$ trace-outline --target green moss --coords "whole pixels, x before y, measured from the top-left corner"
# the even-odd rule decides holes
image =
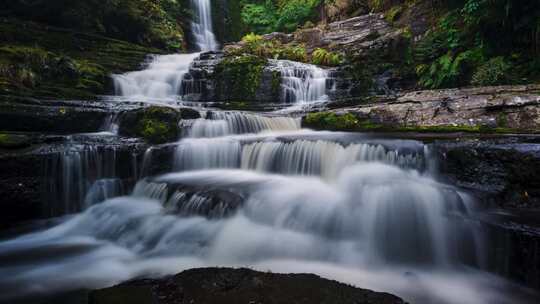
[[[126,112],[122,114],[119,120],[119,134],[123,136],[136,137],[140,137],[153,144],[158,144],[175,141],[177,140],[179,135],[178,128],[178,124],[181,118],[181,112],[172,108],[161,106],[151,106],[149,107]]]
[[[438,133],[470,133],[493,134],[501,134],[531,132],[530,130],[519,130],[507,128],[504,123],[496,127],[492,127],[484,125],[477,125],[473,126],[465,125],[451,125],[429,126],[409,126],[389,125],[376,123],[368,119],[360,119],[351,113],[339,114],[332,112],[319,112],[317,113],[311,113],[306,116],[304,120],[304,126],[312,128],[325,130],[344,131],[356,131],[360,132],[365,131],[392,132]]]
[[[28,96],[42,98],[90,98],[98,94],[106,93],[110,74],[119,73],[139,68],[141,63],[149,53],[162,53],[163,51],[91,34],[87,34],[13,19],[0,19],[0,30],[2,34],[0,38],[0,93],[21,96]]]
[[[31,141],[29,137],[24,135],[11,134],[7,133],[0,133],[0,148],[9,149],[11,149],[22,148],[30,145]]]
[[[267,63],[266,59],[257,56],[245,54],[240,56],[229,57],[222,61],[217,65],[215,74],[214,75],[217,85],[217,90],[221,96],[225,96],[229,99],[244,100],[249,100],[254,98],[257,90],[260,86],[262,74],[264,67]]]
[[[343,115],[338,115],[332,112],[320,112],[316,113],[311,113],[307,115],[305,119],[305,123],[310,127],[319,129],[336,130],[353,130],[357,128],[359,124],[359,121],[356,116],[350,113],[347,113]]]
[[[282,79],[279,71],[273,71],[272,74],[272,89],[273,95],[278,96],[280,92],[281,82]]]
[[[395,6],[394,6],[388,10],[385,14],[385,18],[389,23],[393,23],[398,18],[399,18],[403,11],[403,7],[399,5]]]

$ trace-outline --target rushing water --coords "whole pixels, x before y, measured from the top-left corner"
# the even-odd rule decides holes
[[[210,0],[192,0],[192,4],[196,11],[198,16],[197,20],[194,22],[192,22],[192,31],[196,41],[195,41],[200,51],[208,51],[217,50],[219,46],[214,34],[213,30]]]
[[[73,146],[49,159],[46,167],[51,178],[52,205],[75,214],[58,220],[59,224],[51,228],[0,242],[0,302],[84,288],[100,288],[139,276],[158,276],[200,266],[244,266],[280,272],[308,272],[375,290],[394,293],[414,303],[488,304],[495,303],[535,303],[529,292],[483,270],[489,253],[485,237],[476,220],[475,200],[460,189],[438,181],[428,147],[419,141],[378,139],[367,136],[350,138],[342,133],[303,131],[297,118],[249,113],[210,111],[204,117],[182,125],[184,138],[172,148],[168,174],[147,176],[152,163],[163,164],[162,146],[149,148],[140,164],[133,157],[130,176],[140,178],[130,195],[122,196],[127,190],[115,171],[120,161],[114,149],[102,151],[90,145],[82,147]],[[119,96],[174,100],[182,91],[182,80],[196,54],[155,56],[145,70],[114,76]],[[282,75],[282,100],[296,104],[308,104],[327,100],[327,72],[317,67],[288,61],[272,61],[272,67]],[[216,50],[217,43],[212,32],[209,0],[192,0],[199,17],[192,27],[200,50]],[[114,136],[116,128],[115,116],[111,116],[102,127]]]
[[[297,119],[284,117],[267,117],[237,112],[210,112],[207,118],[226,123],[226,132],[195,132],[196,124],[192,124],[191,136],[176,143],[173,171],[168,174],[140,179],[130,196],[118,197],[119,186],[113,178],[99,178],[89,190],[80,213],[62,220],[57,226],[0,243],[0,289],[5,291],[0,296],[0,301],[9,301],[17,297],[52,293],[80,288],[99,288],[135,277],[161,275],[199,266],[244,266],[281,272],[312,272],[366,288],[395,293],[414,303],[535,303],[524,296],[514,298],[513,293],[527,293],[500,278],[481,271],[489,254],[483,233],[475,219],[475,202],[468,194],[452,186],[438,182],[430,172],[429,149],[420,142],[409,140],[378,140],[370,137],[342,140],[346,137],[338,133],[299,130]],[[147,153],[144,162],[151,162],[152,153]],[[67,178],[74,173],[59,173]],[[115,174],[103,172],[104,177]]]
[[[327,100],[327,87],[328,71],[314,65],[285,60],[270,60],[270,67],[280,72],[281,78],[281,100],[287,103],[304,104],[309,103],[322,102]]]

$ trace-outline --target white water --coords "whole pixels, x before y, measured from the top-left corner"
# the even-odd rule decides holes
[[[195,58],[198,57],[199,53],[193,53],[191,54],[181,54],[153,56],[145,69],[140,71],[131,72],[124,74],[113,75],[113,80],[115,88],[115,94],[121,96],[130,98],[130,101],[138,100],[147,101],[163,101],[168,102],[178,100],[180,95],[185,92],[182,91],[182,82],[185,74],[188,73],[190,65]],[[192,4],[198,15],[197,20],[192,23],[192,31],[198,47],[201,51],[209,51],[218,49],[218,44],[213,33],[212,25],[210,0],[192,0]]]
[[[428,172],[429,156],[425,149],[410,149],[397,140],[389,140],[393,145],[363,142],[342,143],[318,138],[328,133],[313,132],[314,140],[283,136],[283,131],[301,133],[299,119],[230,112],[212,112],[208,118],[194,121],[187,137],[177,144],[173,165],[175,172],[139,182],[130,196],[112,198],[124,191],[114,172],[116,158],[105,162],[95,157],[95,153],[67,152],[50,164],[52,175],[58,175],[63,186],[57,204],[71,212],[81,210],[81,203],[88,208],[49,229],[0,242],[0,302],[22,297],[86,288],[100,288],[136,277],[158,276],[200,266],[246,266],[265,271],[314,273],[362,287],[396,294],[414,303],[489,304],[526,303],[507,292],[510,283],[480,270],[488,253],[482,231],[473,219],[474,201],[465,193],[451,186],[437,182]],[[175,100],[182,90],[182,79],[197,54],[156,56],[146,70],[114,76],[119,95],[146,100]],[[273,61],[282,78],[283,100],[300,105],[326,101],[326,71],[316,67],[287,61]],[[192,27],[199,46],[203,50],[217,48],[211,27],[209,0],[194,1],[199,15],[198,23]],[[141,167],[144,176],[155,148],[149,148]],[[234,201],[229,197],[240,197],[243,202]],[[114,122],[105,127],[114,131]],[[227,193],[220,197],[213,197],[218,192]]]
[[[192,31],[196,41],[196,43],[200,51],[210,51],[217,50],[219,47],[213,31],[211,12],[211,7],[210,0],[192,0],[192,4],[196,11],[198,15],[198,19],[194,22],[192,22]]]
[[[146,69],[119,75],[113,75],[113,80],[115,85],[116,95],[133,98],[135,100],[155,100],[168,101],[175,100],[181,92],[183,76],[188,72],[191,62],[200,54],[195,53],[191,54],[182,54],[153,56]]]
[[[217,137],[234,134],[252,133],[256,133],[264,131],[275,131],[300,130],[300,118],[265,116],[247,113],[235,112],[210,112],[208,119],[196,119],[187,133],[188,137],[198,138],[203,137]]]
[[[314,65],[285,60],[270,60],[271,67],[277,70],[281,75],[281,84],[282,100],[287,103],[300,104],[305,104],[322,102],[327,101],[328,98],[326,94],[327,89],[326,84],[328,76],[328,71]]]

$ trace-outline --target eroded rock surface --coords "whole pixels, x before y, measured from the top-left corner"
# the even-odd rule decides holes
[[[274,304],[307,303],[366,304],[391,304],[406,303],[401,299],[388,293],[383,293],[357,288],[334,281],[324,279],[312,274],[286,274],[264,273],[246,269],[214,268],[201,268],[188,270],[174,276],[162,279],[144,280],[131,281],[114,287],[93,291],[89,296],[89,304],[114,304],[121,303],[144,304],[179,304],[188,303],[211,304],[265,303]]]
[[[453,127],[474,128],[485,127],[502,131],[523,131],[536,132],[540,131],[540,85],[525,85],[519,86],[482,87],[459,89],[435,90],[418,91],[399,94],[395,96],[376,96],[370,103],[337,109],[330,111],[337,115],[354,114],[361,122],[391,128],[418,127]],[[360,124],[358,130],[363,129]]]

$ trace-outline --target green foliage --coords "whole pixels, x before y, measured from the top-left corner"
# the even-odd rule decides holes
[[[243,21],[253,32],[262,34],[277,31],[291,32],[313,20],[316,15],[316,10],[322,0],[301,0],[275,1],[267,0],[262,3],[259,1],[244,1],[241,15]]]
[[[183,48],[183,32],[181,26],[182,18],[187,15],[182,6],[182,1],[172,0],[97,0],[75,1],[56,0],[38,1],[12,0],[0,5],[0,11],[4,8],[12,11],[14,16],[21,18],[28,19],[66,28],[75,29],[97,33],[142,44],[155,46],[172,50],[177,50]]]
[[[160,50],[141,46],[92,34],[86,34],[76,31],[44,26],[40,24],[12,19],[1,19],[0,24],[1,41],[0,46],[0,92],[4,94],[45,98],[90,98],[96,94],[104,94],[111,74],[137,69],[149,53],[160,53]]]
[[[399,5],[395,6],[393,6],[385,15],[385,19],[390,23],[392,23],[401,15],[403,11],[403,7]]]
[[[437,59],[429,65],[422,64],[417,66],[416,71],[419,78],[419,82],[423,87],[431,88],[452,87],[466,84],[468,80],[466,75],[470,75],[470,72],[478,62],[482,62],[483,58],[482,49],[477,47],[476,49],[468,50],[455,55],[450,51]]]
[[[342,59],[340,55],[336,53],[331,52],[321,48],[317,48],[312,54],[312,62],[313,64],[329,66],[335,66],[339,65],[342,61]]]
[[[272,1],[267,1],[263,4],[246,4],[242,9],[241,16],[244,23],[253,31],[257,33],[266,33],[274,31],[276,26],[277,18],[275,13],[275,9]]]
[[[511,66],[505,61],[504,57],[500,56],[499,57],[495,57],[489,60],[478,68],[472,77],[471,83],[474,85],[482,86],[504,84],[507,80],[507,75]]]
[[[307,62],[308,58],[307,51],[303,45],[283,45],[279,40],[265,40],[262,36],[252,33],[246,35],[242,38],[243,46],[239,49],[234,49],[227,54],[229,55],[238,56],[244,54],[250,54],[264,58],[292,60],[302,62]]]
[[[320,112],[316,113],[310,113],[305,117],[305,122],[307,126],[319,129],[334,130],[341,130],[345,131],[349,130],[353,130],[358,126],[359,121],[354,114],[348,113],[341,115],[339,115],[333,112]]]
[[[511,84],[534,81],[540,79],[540,70],[530,68],[537,60],[540,50],[540,1],[532,0],[515,1],[507,0],[456,0],[444,2],[446,6],[442,11],[447,11],[435,25],[414,48],[414,57],[421,86],[432,88],[447,87],[471,84],[478,85]]]

